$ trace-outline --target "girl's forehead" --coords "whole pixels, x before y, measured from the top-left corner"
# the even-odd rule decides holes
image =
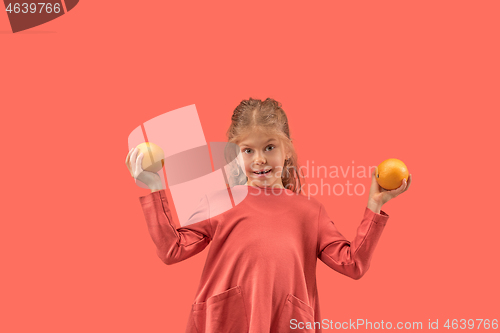
[[[251,133],[244,137],[241,141],[239,145],[243,146],[246,145],[263,145],[269,143],[278,143],[279,139],[275,136],[273,135],[269,135],[261,132],[259,133]]]

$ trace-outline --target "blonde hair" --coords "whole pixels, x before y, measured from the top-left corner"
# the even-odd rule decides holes
[[[230,186],[239,185],[244,185],[247,181],[247,177],[241,168],[234,162],[238,152],[235,148],[238,148],[237,144],[249,133],[260,129],[264,130],[268,133],[273,134],[285,145],[285,151],[289,151],[289,158],[285,160],[281,179],[284,187],[296,193],[301,193],[301,183],[298,164],[298,157],[293,145],[287,117],[280,103],[270,97],[263,101],[257,99],[250,98],[247,100],[243,100],[235,109],[231,118],[231,124],[226,134],[229,142],[233,144],[228,146],[225,152],[226,160],[232,170],[230,180]],[[234,171],[238,171],[236,175]]]

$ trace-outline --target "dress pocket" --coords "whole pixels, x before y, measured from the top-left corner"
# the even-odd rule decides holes
[[[277,333],[299,332],[304,333],[313,333],[317,331],[314,328],[314,309],[304,302],[292,294],[288,294],[284,305],[278,320],[278,324]]]
[[[192,304],[192,324],[198,333],[228,333],[233,332],[244,333],[248,332],[249,326],[244,303],[243,297],[240,286],[236,286],[218,294],[212,296],[204,302]]]

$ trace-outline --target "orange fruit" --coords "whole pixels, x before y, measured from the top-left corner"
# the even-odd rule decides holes
[[[408,170],[406,166],[401,160],[395,158],[391,158],[384,161],[378,165],[376,172],[376,179],[379,185],[383,188],[387,190],[393,190],[399,188],[402,184],[403,179],[407,179],[405,180],[408,181],[409,174]]]
[[[151,142],[143,142],[136,147],[142,152],[144,156],[142,162],[142,170],[156,173],[162,169],[164,157],[164,153],[161,147]]]

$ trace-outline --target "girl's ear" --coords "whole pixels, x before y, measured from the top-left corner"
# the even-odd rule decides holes
[[[290,147],[287,145],[285,145],[285,159],[287,159],[291,158],[292,154],[291,155]]]

